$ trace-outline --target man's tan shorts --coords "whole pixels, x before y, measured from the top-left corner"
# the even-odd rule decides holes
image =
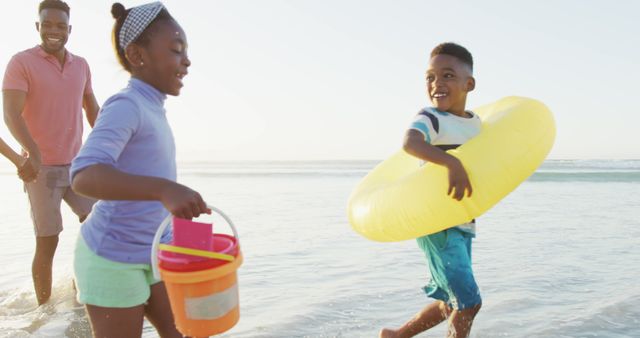
[[[27,193],[30,204],[34,230],[36,237],[43,237],[56,235],[63,231],[61,211],[61,202],[63,198],[73,211],[80,219],[84,219],[90,212],[95,200],[77,194],[70,188],[70,180],[69,173],[70,165],[62,165],[60,166],[42,166],[35,181],[25,183],[25,192]]]

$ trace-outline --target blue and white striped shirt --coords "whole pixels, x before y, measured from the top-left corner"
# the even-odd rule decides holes
[[[409,128],[416,130],[422,133],[426,142],[444,150],[453,149],[461,145],[478,134],[481,129],[481,122],[479,118],[475,113],[468,111],[471,117],[461,117],[447,112],[443,112],[431,107],[426,107],[417,114]],[[457,226],[458,229],[475,235],[476,229],[475,222],[469,222]]]

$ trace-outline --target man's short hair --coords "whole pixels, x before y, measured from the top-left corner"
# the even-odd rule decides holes
[[[67,3],[63,1],[59,0],[44,0],[39,4],[38,13],[45,9],[56,9],[64,11],[69,17],[70,15],[70,9]]]

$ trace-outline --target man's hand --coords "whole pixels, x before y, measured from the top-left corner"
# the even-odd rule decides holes
[[[22,165],[18,170],[18,176],[26,183],[33,181],[37,178],[39,172],[41,167],[41,163],[40,159],[36,156],[31,156],[26,159]]]

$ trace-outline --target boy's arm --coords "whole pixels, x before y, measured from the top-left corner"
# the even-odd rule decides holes
[[[449,177],[449,186],[447,194],[458,201],[462,200],[467,190],[467,197],[470,197],[472,193],[472,187],[468,177],[467,173],[459,159],[432,145],[426,142],[423,134],[417,130],[409,129],[406,134],[404,140],[403,149],[408,153],[423,160],[444,166],[448,169]]]
[[[93,93],[83,95],[83,107],[85,111],[86,117],[90,126],[93,128],[100,108],[95,97]]]
[[[161,178],[128,174],[106,164],[94,164],[78,171],[72,178],[72,189],[79,194],[102,200],[152,200],[159,201],[174,215],[181,218],[190,219],[204,213],[212,213],[199,193],[185,186],[172,181]]]
[[[27,93],[19,90],[3,90],[3,100],[4,120],[11,133],[14,137],[27,152],[29,156],[19,171],[20,177],[26,182],[32,181],[36,178],[41,166],[41,155],[38,147],[27,129],[26,124],[22,116],[22,112],[24,108]]]

